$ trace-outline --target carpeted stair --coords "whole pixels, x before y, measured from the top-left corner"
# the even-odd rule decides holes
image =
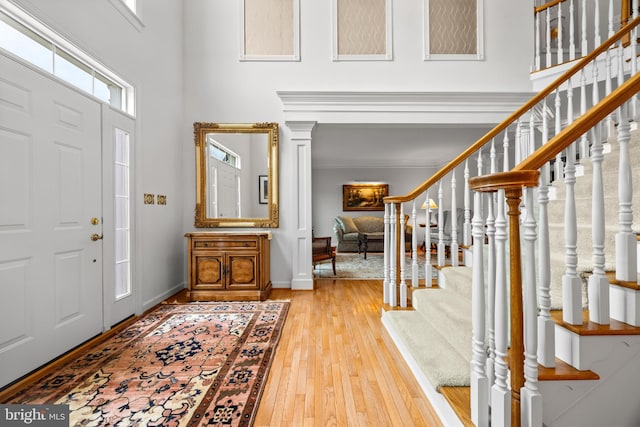
[[[412,303],[414,310],[387,311],[383,315],[383,320],[389,329],[392,330],[395,338],[401,340],[418,367],[436,390],[443,386],[469,386],[471,351],[471,292],[470,267],[449,267],[442,270],[444,281],[441,288],[425,288],[412,291]]]
[[[591,273],[593,261],[593,252],[591,222],[592,212],[592,162],[588,159],[581,163],[585,174],[577,177],[574,190],[575,196],[577,223],[577,237],[578,273],[583,279],[583,305],[587,307],[587,281],[585,273]],[[562,278],[565,268],[565,260],[564,217],[566,193],[564,182],[561,178],[553,184],[556,195],[555,199],[549,201],[548,208],[550,242],[551,298],[551,309],[560,309],[562,305]],[[611,151],[604,154],[602,166],[605,203],[605,270],[612,272],[615,268],[615,235],[618,229],[618,177],[619,145],[613,137],[609,145]],[[631,132],[631,139],[629,145],[629,154],[631,159],[640,159],[640,132],[636,130]],[[633,207],[634,217],[640,210],[640,185],[633,184]],[[631,161],[633,180],[640,176],[640,163]],[[639,229],[634,220],[633,230]]]

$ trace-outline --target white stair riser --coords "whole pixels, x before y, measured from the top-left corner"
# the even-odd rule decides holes
[[[640,326],[640,291],[630,289],[615,285],[610,285],[610,315],[613,319],[635,326]]]

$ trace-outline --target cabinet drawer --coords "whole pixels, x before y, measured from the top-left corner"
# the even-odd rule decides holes
[[[244,250],[249,249],[257,249],[259,243],[255,240],[223,240],[219,241],[215,240],[195,240],[193,243],[193,250],[204,249],[220,249],[229,250],[240,249]]]

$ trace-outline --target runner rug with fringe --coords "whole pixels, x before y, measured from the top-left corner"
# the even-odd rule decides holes
[[[243,302],[164,304],[155,309],[111,339],[98,345],[26,389],[22,390],[4,403],[45,403],[68,404],[70,409],[70,425],[112,426],[116,425],[161,426],[221,425],[228,426],[250,426],[253,421],[289,307],[289,301],[267,301],[263,302]]]

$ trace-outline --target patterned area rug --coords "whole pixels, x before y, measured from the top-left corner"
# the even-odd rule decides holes
[[[334,276],[330,260],[317,264],[313,271],[316,278],[338,278],[361,279],[384,279],[384,253],[367,253],[367,260],[364,259],[363,254],[351,253],[338,253],[336,256],[336,275]],[[418,255],[418,271],[420,279],[424,279],[424,271],[425,257],[423,253]],[[411,277],[412,260],[408,256],[405,261],[405,277]]]
[[[4,403],[47,403],[68,404],[70,408],[70,425],[95,426],[193,426],[197,425],[230,426],[251,426],[288,310],[289,302],[263,302],[168,304],[162,305],[117,335],[19,393]]]

